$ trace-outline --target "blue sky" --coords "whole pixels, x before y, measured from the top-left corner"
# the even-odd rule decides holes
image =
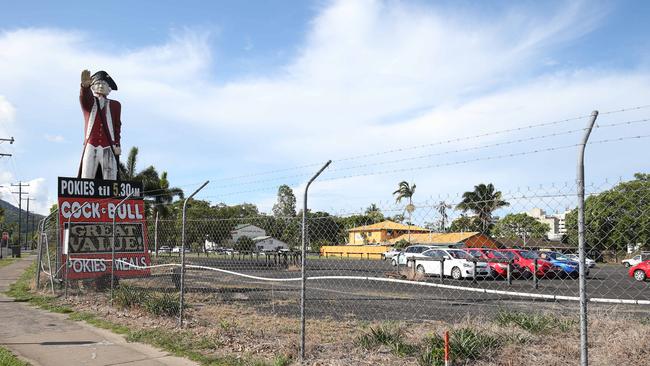
[[[0,185],[21,180],[30,182],[41,213],[56,199],[56,177],[76,175],[83,131],[77,96],[80,70],[109,70],[121,88],[109,96],[123,103],[123,147],[139,146],[141,169],[150,164],[169,172],[171,182],[189,191],[207,178],[213,182],[198,197],[228,203],[254,202],[267,212],[275,199],[276,186],[285,183],[300,191],[318,163],[332,158],[335,162],[313,189],[313,208],[348,213],[375,202],[388,202],[399,180],[416,181],[420,198],[460,193],[481,182],[494,182],[502,191],[575,180],[575,148],[500,159],[453,164],[457,162],[577,143],[580,133],[564,133],[583,126],[587,119],[444,144],[434,142],[585,115],[594,109],[605,111],[650,104],[650,4],[643,1],[599,2],[489,2],[369,1],[308,1],[126,2],[5,2],[0,13],[0,135],[16,136],[15,145],[0,144],[0,151],[14,154],[14,158],[0,160]],[[644,139],[589,146],[587,173],[590,181],[624,178],[649,169]],[[642,122],[594,131],[593,140],[650,134],[649,124]],[[601,116],[598,123],[609,124],[650,117],[650,108]],[[520,139],[530,140],[483,148],[477,148]],[[554,138],[529,138],[560,132]],[[2,198],[14,202],[5,189]]]

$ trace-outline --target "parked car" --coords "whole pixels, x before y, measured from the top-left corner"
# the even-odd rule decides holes
[[[170,251],[173,253],[179,253],[181,252],[181,248],[180,246],[176,246]],[[189,253],[190,252],[190,248],[186,247],[185,248],[185,253]]]
[[[551,262],[551,264],[560,268],[562,270],[558,274],[570,277],[577,278],[579,275],[579,262],[571,260],[567,257],[560,253],[551,251],[543,251],[538,253],[541,258]],[[588,275],[590,271],[586,268],[585,274]]]
[[[168,246],[164,245],[160,247],[159,246],[158,251],[160,253],[169,253],[171,252],[171,248]]]
[[[412,245],[407,247],[404,251],[399,253],[392,258],[391,262],[393,266],[397,266],[398,262],[401,266],[405,264],[409,267],[411,266],[411,262],[406,259],[416,257],[421,257],[423,252],[432,248],[434,246],[420,245]]]
[[[634,266],[629,269],[629,276],[634,278],[635,280],[640,281],[644,281],[649,278],[650,278],[650,260],[646,260]]]
[[[540,258],[535,252],[527,250],[517,249],[500,249],[499,251],[503,253],[524,269],[524,272],[529,276],[536,272],[536,277],[551,277],[562,271],[561,269],[548,261]],[[534,271],[535,265],[535,260],[537,260],[537,272]]]
[[[647,254],[643,253],[632,257],[633,258],[623,260],[622,263],[625,267],[630,267],[638,265],[640,263],[645,260],[649,260],[650,254]]]
[[[508,263],[511,260],[505,254],[493,249],[483,248],[468,248],[464,250],[476,258],[481,260],[487,262],[491,272],[492,277],[507,277]],[[523,269],[518,264],[514,263],[511,266],[511,276],[518,277],[522,275]]]
[[[585,264],[586,264],[588,268],[594,268],[596,265],[596,261],[592,259],[585,257]],[[576,254],[564,254],[564,256],[571,260],[579,263],[579,256]]]
[[[393,258],[401,253],[401,250],[394,248],[392,248],[387,251],[383,253],[382,254],[384,260],[389,260]]]
[[[440,275],[442,267],[443,272],[443,276],[449,276],[456,280],[467,278],[473,278],[475,270],[476,277],[486,277],[490,275],[490,270],[487,262],[482,261],[478,261],[468,253],[460,249],[431,249],[422,253],[422,257],[427,258],[444,258],[444,263],[439,260],[421,260],[415,259],[416,269],[417,272],[424,275]]]

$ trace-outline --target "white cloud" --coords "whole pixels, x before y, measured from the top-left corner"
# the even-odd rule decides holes
[[[559,6],[548,13],[513,10],[487,20],[473,13],[454,14],[430,7],[373,1],[338,1],[328,6],[313,20],[296,57],[279,70],[263,71],[222,84],[210,81],[221,60],[211,58],[210,34],[190,31],[174,34],[167,43],[127,51],[115,46],[104,50],[89,34],[48,29],[23,29],[0,34],[0,83],[14,104],[10,118],[20,121],[21,137],[29,145],[30,136],[42,136],[44,130],[48,139],[80,142],[76,144],[60,144],[47,152],[32,139],[30,150],[38,152],[31,162],[32,174],[44,174],[52,185],[56,176],[75,175],[83,132],[76,96],[80,71],[85,68],[109,70],[120,87],[112,96],[123,103],[123,146],[140,146],[140,165],[152,164],[169,171],[172,183],[185,184],[219,176],[232,176],[421,144],[547,120],[587,114],[594,108],[607,109],[646,103],[650,98],[649,70],[560,69],[561,57],[552,53],[556,46],[576,41],[598,25],[604,12],[595,5],[576,2]],[[512,173],[531,165],[520,160],[507,165],[483,164],[400,172],[377,177],[321,182],[314,186],[315,204],[360,207],[371,201],[388,200],[396,182],[403,179],[417,182],[422,196],[471,187],[479,179],[494,179],[510,185],[572,175],[573,155],[557,159],[551,173],[540,169],[525,176]],[[494,140],[486,139],[343,162],[338,160],[322,178],[439,164],[464,158],[468,155],[439,156],[401,163],[376,165],[336,172],[342,168],[468,147]],[[229,181],[233,187],[214,189],[223,183],[212,182],[204,194],[220,201],[229,192],[269,187],[268,191],[235,196],[232,200],[261,202],[268,207],[275,197],[274,186],[287,182],[298,188],[312,172],[304,169],[286,173],[288,179],[249,185]],[[554,63],[554,74],[547,74],[550,60]],[[39,110],[33,110],[34,99],[41,101]],[[48,70],[48,78],[43,78],[40,70]],[[3,100],[0,96],[0,119]]]
[[[44,137],[46,140],[50,142],[61,143],[65,141],[65,138],[61,135],[52,135],[46,134]]]

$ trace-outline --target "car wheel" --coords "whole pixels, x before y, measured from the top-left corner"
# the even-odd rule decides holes
[[[629,268],[631,266],[630,263],[626,262],[625,264],[624,262],[624,266],[627,268]]]
[[[394,266],[397,266],[397,261],[396,259],[392,259],[391,263],[393,267]]]
[[[417,273],[422,274],[422,275],[426,274],[425,268],[421,265],[418,265],[416,268]]]
[[[646,279],[646,275],[644,271],[642,270],[636,270],[634,273],[634,278],[638,281],[643,281]]]
[[[454,280],[458,280],[462,279],[462,273],[459,267],[453,267],[451,271],[451,275]]]

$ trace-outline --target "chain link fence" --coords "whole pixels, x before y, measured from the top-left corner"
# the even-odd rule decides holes
[[[579,355],[578,312],[579,308],[577,198],[575,184],[562,184],[500,192],[487,184],[462,195],[438,197],[406,204],[373,205],[357,213],[308,212],[306,221],[305,346],[307,362],[337,364],[342,357],[352,364],[443,364],[444,331],[450,331],[449,347],[454,364],[531,364],[544,361],[550,364],[574,364]],[[172,319],[182,315],[187,329],[217,329],[228,334],[229,327],[237,327],[239,333],[228,338],[243,350],[286,354],[297,360],[300,346],[302,217],[257,215],[232,219],[188,219],[185,223],[185,250],[183,254],[183,219],[148,221],[151,274],[140,278],[120,279],[116,291],[102,295],[121,306],[137,298],[157,299],[146,306],[152,313]],[[650,310],[650,282],[644,280],[650,271],[642,262],[650,256],[650,178],[641,173],[632,180],[586,186],[585,216],[588,295],[593,364],[610,364],[625,353],[630,360],[647,357]],[[56,220],[45,220],[40,234],[40,287],[75,298],[95,298],[99,290],[108,288],[106,281],[62,281],[65,265],[61,263]],[[178,303],[184,297],[185,313],[181,315]],[[622,341],[607,338],[615,333]]]

